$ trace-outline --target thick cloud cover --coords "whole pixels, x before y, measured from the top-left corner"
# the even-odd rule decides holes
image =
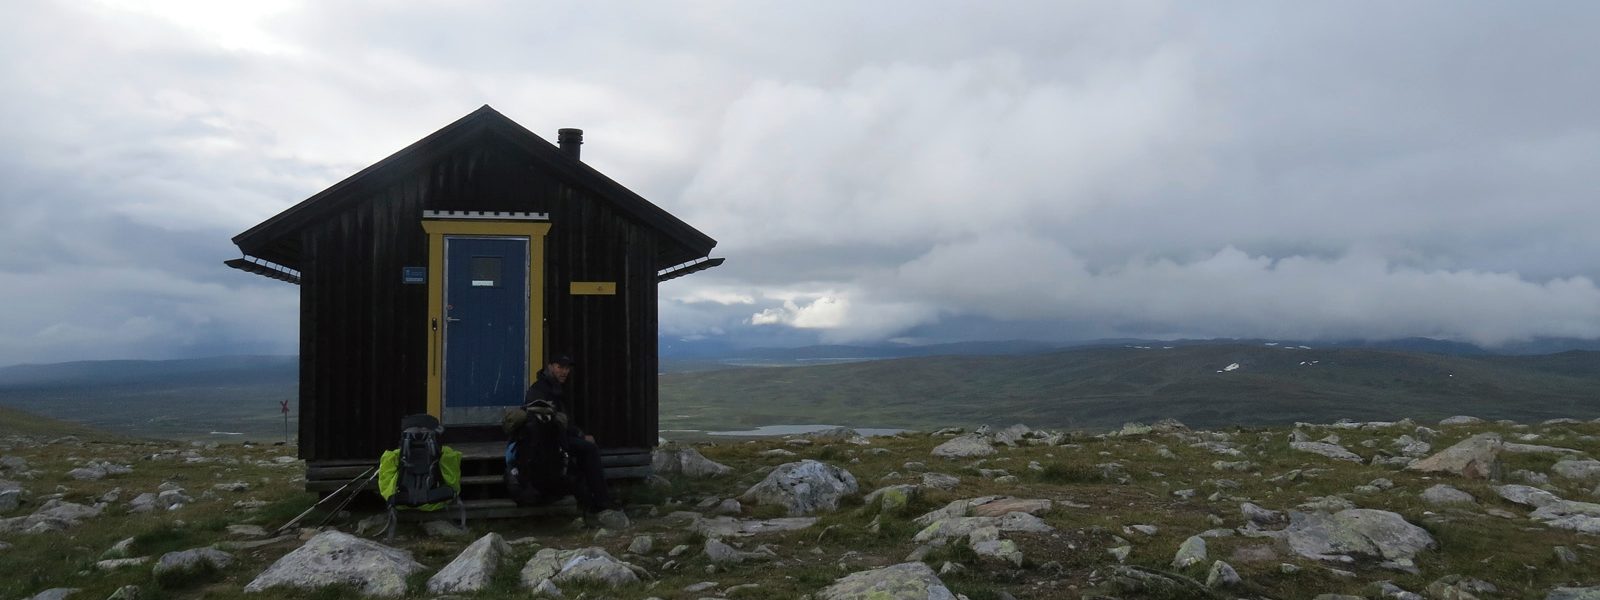
[[[1058,340],[1112,336],[1438,337],[1492,344],[1538,336],[1600,337],[1600,240],[1589,231],[1600,218],[1600,172],[1590,164],[1600,152],[1600,82],[1591,65],[1600,43],[1587,29],[1600,10],[1583,4],[1331,3],[1321,6],[1208,3],[1006,4],[1004,10],[955,3],[791,4],[486,3],[396,6],[286,2],[107,1],[16,6],[0,25],[0,108],[13,117],[0,124],[0,210],[0,363],[295,350],[296,289],[221,267],[235,252],[227,238],[486,102],[540,133],[575,125],[588,131],[587,161],[718,239],[727,265],[663,286],[662,333],[735,345],[1027,337]]]

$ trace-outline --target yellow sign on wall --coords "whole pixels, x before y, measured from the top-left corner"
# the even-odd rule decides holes
[[[570,293],[573,295],[616,295],[616,282],[579,282],[575,281],[570,284]]]

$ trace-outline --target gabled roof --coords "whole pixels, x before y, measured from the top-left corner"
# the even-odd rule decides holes
[[[688,262],[708,256],[716,241],[488,106],[484,106],[399,151],[234,237],[232,241],[247,255],[296,269],[300,268],[299,230],[326,215],[334,214],[352,202],[357,202],[401,176],[469,143],[489,137],[501,140],[524,152],[548,172],[609,202],[621,212],[661,232],[673,247],[662,252],[667,265]]]

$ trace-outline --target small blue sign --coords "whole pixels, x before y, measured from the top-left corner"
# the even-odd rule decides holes
[[[403,267],[403,284],[425,284],[427,279],[426,272],[426,267]]]

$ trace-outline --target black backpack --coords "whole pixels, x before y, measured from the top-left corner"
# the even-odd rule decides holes
[[[512,432],[506,451],[506,482],[512,498],[520,505],[534,505],[548,503],[572,494],[574,485],[570,458],[560,442],[566,434],[564,419],[560,418],[553,405],[543,400],[536,400],[523,407],[524,414],[519,426]]]
[[[439,438],[444,429],[437,419],[427,414],[418,414],[402,418],[398,490],[389,503],[404,506],[417,506],[447,500],[455,496],[454,490],[444,483],[439,467],[441,452]]]
[[[445,482],[440,471],[441,446],[439,436],[445,431],[438,419],[428,414],[418,414],[403,417],[396,491],[387,501],[389,522],[386,535],[392,538],[397,519],[395,510],[399,507],[414,507],[446,501],[454,501],[460,514],[462,526],[466,526],[464,508],[457,492]]]

